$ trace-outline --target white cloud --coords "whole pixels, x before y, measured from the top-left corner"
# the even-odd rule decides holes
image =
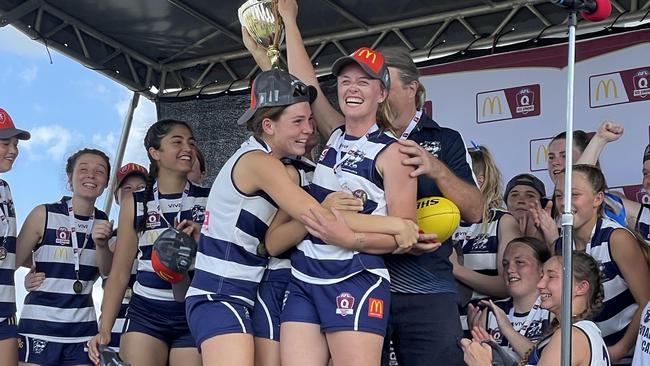
[[[157,115],[154,103],[141,96],[138,106],[135,111],[124,156],[123,163],[130,162],[135,162],[148,167],[149,161],[145,150],[143,146],[144,137],[149,126],[156,121]],[[122,99],[114,106],[123,121],[131,102],[132,92],[125,92]]]
[[[100,133],[93,134],[92,139],[92,144],[97,147],[111,157],[114,157],[117,149],[118,142],[118,138],[116,137],[116,133],[111,132],[107,135],[99,134]]]
[[[68,150],[72,137],[72,132],[59,125],[51,125],[47,126],[42,126],[30,129],[31,139],[21,144],[21,148],[26,151],[29,158],[33,160],[41,160],[45,158],[49,158],[56,161],[60,161]]]
[[[12,26],[8,26],[0,28],[0,53],[4,54],[9,53],[19,56],[33,58],[47,58],[48,56],[45,46],[33,40]]]
[[[20,78],[27,83],[30,83],[36,79],[38,74],[38,67],[35,65],[30,65],[19,74]]]

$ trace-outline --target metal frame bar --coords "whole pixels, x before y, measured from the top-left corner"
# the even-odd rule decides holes
[[[513,32],[505,35],[500,39],[500,43],[512,43],[528,41],[538,36],[539,30],[522,33]],[[443,44],[436,48],[430,59],[457,52],[465,48],[466,44]],[[567,26],[565,22],[551,27],[544,34],[545,37],[552,37],[565,36],[567,31]],[[606,28],[606,21],[599,23],[580,23],[580,31],[598,31]],[[626,13],[620,17],[619,22],[626,22],[637,21],[641,19],[646,11],[638,11],[631,13]],[[207,86],[202,89],[202,93],[207,94],[216,93],[224,91],[228,85],[217,84]],[[421,61],[426,60],[430,49],[426,48],[416,50],[410,53],[414,60]],[[193,90],[186,90],[180,93],[176,91],[162,94],[164,96],[177,96],[181,97],[197,95],[199,89]],[[491,47],[493,40],[490,38],[476,40],[472,48],[484,48]],[[231,87],[230,90],[244,89],[249,87],[248,81],[235,82]],[[330,74],[330,67],[327,65],[316,68],[316,74],[319,76]]]
[[[195,95],[200,91],[210,93],[222,91],[234,81],[233,88],[248,87],[248,81],[239,82],[236,77],[243,72],[229,68],[230,61],[250,58],[245,49],[186,60],[176,60],[189,50],[222,33],[241,44],[239,35],[187,5],[184,0],[166,0],[192,17],[213,27],[214,31],[175,54],[160,62],[152,59],[103,34],[85,23],[68,15],[44,0],[28,0],[0,16],[0,27],[23,17],[33,11],[38,11],[33,25],[16,23],[16,27],[34,39],[41,38],[41,22],[44,10],[63,23],[46,33],[51,36],[71,25],[80,47],[67,47],[45,36],[48,46],[76,59],[81,63],[132,89],[151,99],[161,96],[177,96]],[[522,8],[526,8],[547,27],[553,24],[535,6],[548,2],[544,0],[513,0],[501,2],[483,0],[481,5],[459,10],[424,15],[419,17],[376,25],[368,25],[349,10],[332,0],[320,0],[354,24],[356,28],[344,31],[323,34],[305,39],[305,46],[318,46],[310,56],[312,62],[331,42],[343,55],[348,53],[340,42],[375,34],[373,45],[377,47],[391,31],[399,38],[401,42],[412,50],[411,55],[421,61],[453,22],[459,22],[475,39],[480,37],[467,19],[471,17],[506,12],[498,26],[492,32],[493,36],[500,34],[508,23]],[[612,5],[620,13],[625,12],[618,21],[639,20],[650,7],[650,1],[632,0],[629,10],[615,0]],[[404,34],[403,30],[421,26],[440,24],[422,49],[415,50],[412,41]],[[93,59],[96,55],[90,54],[86,36],[111,48],[111,55],[101,60]],[[453,44],[438,44],[433,52],[433,57],[462,50],[465,45]],[[128,68],[117,71],[106,67],[105,63],[121,53],[125,55]],[[534,32],[514,33],[503,35],[502,42],[513,42],[524,41],[535,37]],[[215,69],[213,65],[220,65],[233,80],[205,81]],[[197,66],[202,71],[199,79],[193,82],[182,77],[181,70]],[[563,25],[553,25],[544,36],[561,35],[566,30]],[[147,72],[144,82],[142,76],[137,74],[134,60],[146,66]],[[491,39],[478,39],[473,47],[477,48],[490,46]],[[170,72],[180,88],[169,89],[167,83]],[[328,73],[329,65],[321,65],[316,71],[320,74]],[[581,25],[581,30],[596,29],[602,25]],[[251,68],[246,77],[251,78],[258,69],[256,66]],[[150,92],[152,87],[157,87],[157,93]],[[158,85],[153,85],[152,80],[158,80]]]

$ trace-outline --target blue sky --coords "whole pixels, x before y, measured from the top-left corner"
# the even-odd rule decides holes
[[[10,184],[15,204],[19,230],[27,214],[37,205],[58,200],[62,195],[69,194],[66,187],[65,161],[74,151],[86,147],[100,148],[113,159],[119,139],[122,125],[132,94],[129,90],[113,81],[50,49],[53,63],[51,65],[45,46],[32,40],[11,26],[0,27],[0,106],[9,113],[17,127],[31,132],[32,140],[19,142],[20,153],[11,171],[1,176]],[[141,98],[135,114],[131,137],[127,146],[125,161],[133,161],[148,165],[142,142],[143,134],[156,117],[154,104],[145,98]],[[23,270],[17,273],[17,298],[20,303],[25,295],[22,286]],[[100,209],[103,205],[104,198],[100,197],[96,204]],[[116,210],[114,205],[111,216],[116,217]]]

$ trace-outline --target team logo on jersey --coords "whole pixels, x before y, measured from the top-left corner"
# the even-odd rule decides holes
[[[643,318],[644,323],[646,323],[650,322],[650,307],[647,312],[646,310],[646,312],[644,316],[644,320]]]
[[[193,221],[199,223],[203,223],[205,219],[205,206],[198,205],[194,205],[192,209],[192,217]]]
[[[500,330],[500,328],[496,327],[498,328],[491,329],[490,332],[491,337],[498,343],[500,344],[500,341],[502,336]]]
[[[42,340],[38,339],[33,339],[32,346],[32,350],[34,354],[38,354],[42,353],[47,345],[47,341]]]
[[[368,316],[376,318],[383,319],[384,305],[383,299],[379,299],[370,297],[368,300]]]
[[[488,249],[487,245],[488,239],[488,234],[479,234],[475,239],[475,240],[472,244],[472,251],[487,251]]]
[[[18,348],[21,349],[24,347],[24,343],[21,338],[18,338]]]
[[[365,154],[363,151],[359,151],[359,150],[354,149],[347,152],[346,155],[347,158],[343,164],[343,168],[344,167],[351,169],[355,169],[358,167],[358,163],[359,163],[365,159]]]
[[[336,297],[336,304],[337,306],[336,313],[342,316],[353,315],[354,313],[354,305],[355,299],[350,293],[344,292]]]
[[[532,339],[536,337],[541,336],[542,334],[543,323],[540,321],[536,321],[538,322],[532,322],[526,330],[525,333],[527,338]]]
[[[56,237],[55,241],[57,244],[64,245],[68,245],[70,244],[70,240],[71,234],[68,228],[64,227],[61,227],[56,230]]]
[[[419,144],[423,148],[432,155],[436,157],[438,157],[438,153],[441,149],[441,145],[440,141],[424,141]]]
[[[158,212],[154,211],[151,211],[147,213],[147,218],[146,227],[149,229],[153,229],[158,227],[161,225],[160,220],[160,216]]]

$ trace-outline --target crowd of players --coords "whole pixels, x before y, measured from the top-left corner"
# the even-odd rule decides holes
[[[564,134],[558,134],[549,144],[548,172],[555,186],[547,191],[542,181],[530,174],[516,175],[503,190],[500,170],[485,145],[467,149],[458,131],[440,125],[421,111],[426,96],[418,72],[407,50],[362,48],[334,62],[339,109],[332,106],[320,88],[296,22],[296,0],[280,0],[279,7],[286,29],[288,72],[272,69],[265,52],[243,31],[244,42],[262,70],[253,83],[250,109],[236,122],[252,134],[223,166],[211,188],[200,186],[206,166],[189,123],[164,119],[151,125],[143,141],[151,166],[128,163],[116,172],[115,198],[120,207],[117,229],[94,203],[107,187],[111,171],[109,158],[99,150],[85,148],[68,157],[65,169],[71,196],[33,208],[17,234],[14,204],[8,184],[0,179],[2,243],[0,247],[0,365],[84,365],[100,362],[99,345],[111,345],[131,365],[414,365],[490,365],[495,364],[558,365],[560,357],[559,323],[563,269],[559,255],[564,244],[557,225],[565,194],[571,194],[574,223],[572,302],[572,365],[650,364],[650,270],[649,266],[650,206],[631,201],[609,192],[597,160],[605,145],[621,138],[623,126],[605,121],[591,139],[583,131],[575,131],[573,191],[564,193]],[[162,232],[171,227],[195,239],[199,246],[193,269],[175,285],[155,271],[154,244]],[[451,239],[440,244],[434,234],[419,234],[415,218],[416,198],[445,196],[459,207],[463,221]],[[18,154],[18,141],[29,139],[29,133],[16,128],[7,112],[0,109],[0,172],[9,172]],[[15,316],[14,270],[18,265],[32,268],[24,283],[28,293],[19,322]],[[99,322],[92,301],[92,286],[100,276],[106,281]],[[643,187],[650,191],[650,148],[643,155]],[[317,157],[311,153],[322,137],[323,147]]]

